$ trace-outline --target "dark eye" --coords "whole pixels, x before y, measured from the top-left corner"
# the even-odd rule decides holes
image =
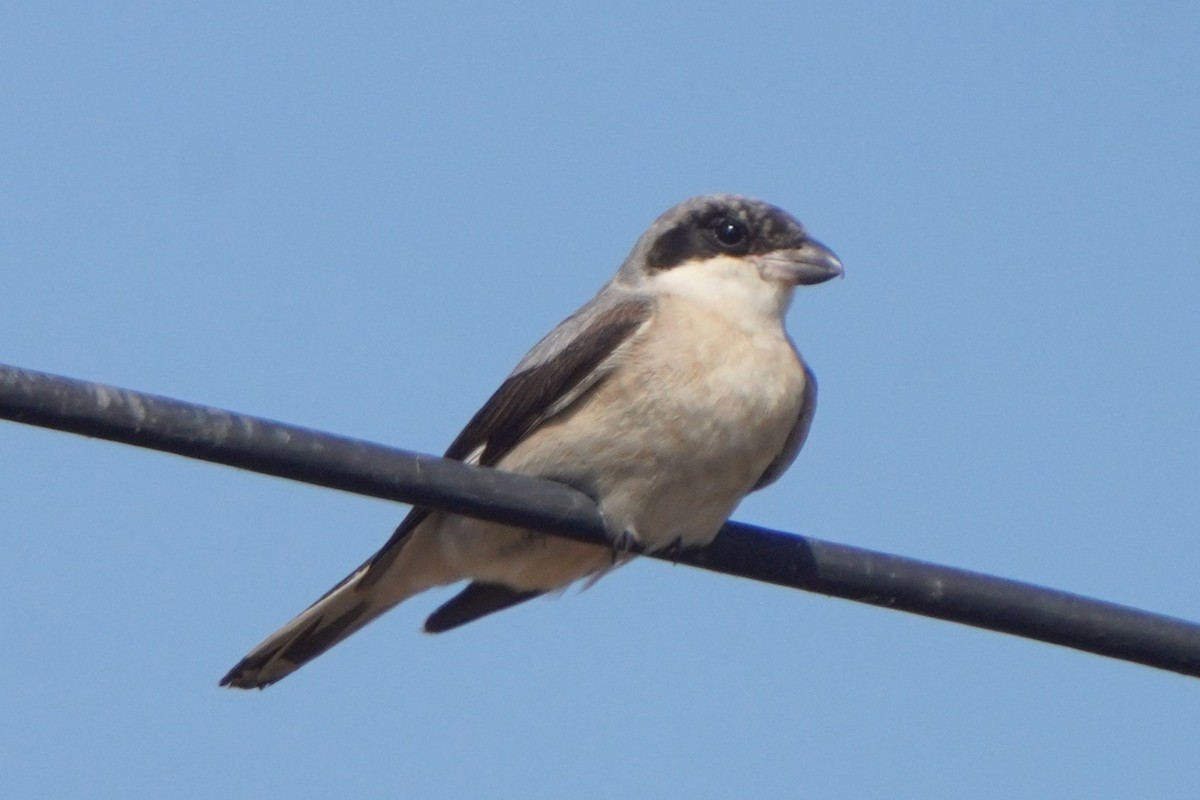
[[[719,219],[712,229],[718,243],[722,246],[729,249],[737,248],[745,242],[748,234],[745,226],[737,222],[726,219]]]

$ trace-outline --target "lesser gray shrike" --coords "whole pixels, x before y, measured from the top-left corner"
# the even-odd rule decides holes
[[[586,304],[551,331],[523,359],[449,447],[447,458],[565,483],[595,498],[615,547],[633,540],[648,550],[708,544],[744,496],[775,481],[791,464],[806,438],[815,410],[816,382],[785,331],[784,320],[795,286],[821,283],[842,274],[842,263],[784,210],[751,198],[719,194],[692,198],[661,215],[640,238],[613,278]],[[428,589],[466,580],[466,587],[427,618],[425,631],[442,632],[589,577],[593,580],[623,561],[616,550],[416,506],[374,556],[242,659],[220,682],[236,688],[263,688],[283,678],[401,602]]]

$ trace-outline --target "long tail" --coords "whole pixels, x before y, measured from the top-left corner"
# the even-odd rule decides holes
[[[414,525],[405,530],[401,530],[383,549],[300,614],[266,639],[234,666],[220,681],[220,685],[243,689],[264,688],[280,680],[360,629],[402,601],[442,581],[423,579],[412,563],[411,552],[404,552],[405,558],[398,558],[401,549],[411,544]]]

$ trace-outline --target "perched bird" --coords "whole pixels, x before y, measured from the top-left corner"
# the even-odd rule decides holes
[[[774,482],[790,465],[806,438],[815,411],[816,383],[785,331],[784,320],[795,286],[820,283],[843,273],[840,261],[784,210],[751,198],[720,194],[693,198],[667,211],[642,235],[614,277],[590,301],[554,329],[527,354],[446,451],[447,458],[567,483],[595,499],[614,543],[635,541],[647,550],[707,544],[746,494]],[[220,682],[236,688],[262,688],[281,679],[399,603],[427,589],[469,579],[470,584],[426,619],[425,631],[442,632],[591,576],[594,580],[618,562],[612,549],[416,506],[374,556],[242,659]]]

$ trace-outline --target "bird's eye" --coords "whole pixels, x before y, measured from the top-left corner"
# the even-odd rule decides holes
[[[724,218],[717,221],[713,229],[714,236],[721,246],[731,249],[736,248],[743,244],[747,238],[747,230],[742,224]]]

